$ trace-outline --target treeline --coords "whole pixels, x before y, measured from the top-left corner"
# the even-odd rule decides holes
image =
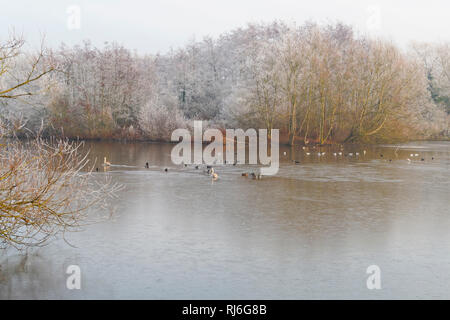
[[[52,70],[38,80],[15,89],[21,95],[16,99],[0,99],[1,115],[7,122],[22,116],[28,120],[27,125],[32,131],[41,128],[43,134],[94,139],[98,138],[167,140],[175,128],[190,127],[192,120],[206,120],[209,127],[226,128],[279,128],[285,143],[380,142],[413,139],[440,139],[449,137],[450,89],[450,48],[448,44],[440,45],[415,44],[405,53],[389,42],[356,35],[352,28],[343,24],[321,25],[308,23],[296,28],[276,21],[271,24],[252,25],[226,33],[216,39],[206,38],[201,41],[192,41],[183,48],[164,54],[141,56],[117,44],[107,44],[101,49],[94,47],[88,42],[72,47],[62,46],[56,50],[45,50],[35,69]],[[26,56],[17,55],[7,68],[19,72],[28,66]],[[13,85],[20,76],[10,73],[0,74],[1,80]]]

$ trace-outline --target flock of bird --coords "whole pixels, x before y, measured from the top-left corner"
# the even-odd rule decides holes
[[[343,156],[346,157],[350,158],[354,157],[356,158],[360,156],[362,154],[364,157],[368,151],[364,150],[360,153],[361,152],[351,152],[345,153],[343,152],[343,148],[340,149],[342,150],[338,152],[334,152],[330,153],[334,158],[338,158]],[[325,152],[317,152],[317,153],[309,151],[306,147],[302,147],[303,150],[305,150],[305,155],[309,157],[315,154],[319,157],[323,158],[328,154]],[[410,158],[419,157],[420,155],[417,153],[411,153],[409,158],[406,159],[410,164],[412,161]],[[292,160],[292,162],[296,164],[302,163],[298,160]],[[384,154],[379,154],[380,158],[384,158]],[[420,161],[425,161],[425,158],[420,158]],[[285,157],[287,154],[285,151],[283,154]],[[394,160],[390,159],[387,161],[391,162]],[[397,154],[397,148],[395,151],[396,156]],[[434,160],[434,157],[432,157],[431,160]]]
[[[213,181],[219,180],[219,175],[211,165],[206,165],[204,172],[211,177]],[[360,156],[360,152],[352,152],[344,153],[342,151],[330,153],[336,158],[341,156],[348,157],[356,157]],[[243,177],[250,177],[258,180],[262,178],[262,175],[259,171],[258,173],[252,172],[244,172],[240,175]],[[419,153],[411,153],[409,158],[406,159],[410,164],[412,161],[410,158],[415,158],[419,157]],[[102,165],[106,168],[111,166],[111,163],[107,161],[107,157],[104,157],[104,161]],[[317,152],[317,157],[322,157],[326,156],[326,152]],[[310,156],[313,154],[309,151],[305,151],[305,156]],[[150,167],[149,162],[145,162],[145,168],[147,169]],[[301,162],[297,160],[292,160],[292,162],[296,164],[300,164]],[[163,171],[167,173],[170,170],[166,167]],[[200,165],[195,165],[195,169],[200,169]],[[361,154],[366,155],[366,150],[363,150]],[[379,154],[380,158],[384,158],[384,154]],[[425,159],[421,157],[420,161],[425,161]],[[236,166],[237,162],[234,162],[232,166]],[[284,151],[283,155],[285,156],[288,154]],[[306,147],[302,147],[303,150],[307,150]],[[183,163],[184,167],[187,167],[188,165]],[[434,161],[434,156],[430,159]],[[387,161],[392,162],[392,158]],[[100,169],[96,168],[97,173]]]

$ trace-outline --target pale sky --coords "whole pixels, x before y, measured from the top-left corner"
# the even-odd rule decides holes
[[[171,48],[177,48],[184,45],[192,38],[199,40],[208,35],[215,37],[222,33],[245,25],[249,22],[270,22],[276,19],[299,25],[308,20],[319,22],[340,21],[353,25],[360,33],[381,36],[393,41],[401,46],[405,46],[411,41],[450,41],[450,1],[446,0],[389,0],[332,1],[328,0],[183,0],[68,0],[21,0],[9,1],[1,0],[0,11],[0,41],[8,35],[8,30],[14,28],[16,32],[22,33],[29,42],[34,43],[45,33],[48,46],[57,46],[62,42],[74,44],[88,38],[96,45],[101,45],[106,41],[115,41],[143,53],[165,52]],[[76,7],[80,10],[79,26],[77,22]]]

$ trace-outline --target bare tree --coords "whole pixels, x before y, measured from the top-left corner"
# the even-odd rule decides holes
[[[106,208],[107,201],[119,187],[108,181],[97,181],[92,175],[92,168],[89,164],[87,153],[82,151],[82,144],[60,139],[47,141],[38,137],[25,143],[16,139],[0,146],[0,248],[12,245],[19,248],[44,245],[51,238],[61,233],[78,230],[82,225],[99,220],[92,216],[88,217],[89,209],[94,206],[98,208]]]
[[[25,54],[23,50],[22,50],[25,43],[24,39],[12,33],[9,39],[2,43],[0,43],[0,79],[2,79],[0,90],[0,98],[11,99],[16,99],[25,96],[29,96],[35,94],[31,87],[32,84],[40,79],[47,74],[54,70],[53,66],[43,62],[45,55],[45,49],[42,41],[39,51],[34,54]],[[17,65],[24,62],[19,60],[22,59],[26,60],[27,70],[22,70]]]
[[[114,195],[118,187],[109,181],[97,181],[92,175],[93,164],[89,163],[87,153],[82,150],[83,143],[71,142],[63,138],[44,140],[38,132],[34,138],[29,140],[19,140],[16,136],[17,131],[25,128],[25,123],[18,118],[18,121],[0,122],[0,248],[13,245],[18,248],[42,245],[58,234],[77,229],[87,222],[87,214],[92,206],[105,207],[108,198]],[[53,69],[40,65],[44,57],[42,49],[35,59],[30,60],[31,66],[24,77],[18,77],[15,68],[22,54],[23,40],[12,38],[4,44],[0,45],[0,62],[1,66],[0,81],[2,85],[0,98],[16,100],[37,93],[28,90],[31,86]],[[14,79],[15,85],[5,87],[5,77]]]

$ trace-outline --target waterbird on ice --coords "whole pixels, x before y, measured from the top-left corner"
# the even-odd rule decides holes
[[[103,166],[105,166],[106,167],[111,165],[111,163],[106,160],[106,157],[104,157],[104,161]]]

